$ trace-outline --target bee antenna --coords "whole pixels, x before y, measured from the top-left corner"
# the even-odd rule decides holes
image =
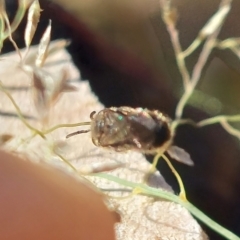
[[[91,111],[90,118],[92,121],[94,116],[96,113],[96,111],[93,111],[92,113]]]
[[[78,131],[71,133],[66,136],[66,138],[73,137],[71,136],[77,135],[82,133],[86,133],[90,131],[91,130],[80,130],[82,131]]]

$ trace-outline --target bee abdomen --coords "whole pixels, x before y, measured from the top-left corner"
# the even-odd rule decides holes
[[[156,126],[155,133],[154,131],[155,136],[153,144],[153,147],[156,148],[160,147],[165,144],[165,143],[171,139],[171,132],[169,126],[167,122],[161,122],[163,123],[158,123],[157,128]]]

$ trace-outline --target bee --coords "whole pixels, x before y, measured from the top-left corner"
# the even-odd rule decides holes
[[[95,111],[90,114],[91,121],[89,130],[83,130],[68,134],[66,137],[68,138],[75,135],[83,133],[91,132],[91,135],[93,144],[99,147],[109,148],[119,152],[131,150],[137,151],[146,154],[155,154],[160,151],[165,152],[165,151],[169,154],[171,158],[188,165],[193,165],[193,161],[191,159],[189,154],[179,147],[172,145],[174,134],[171,130],[171,123],[172,121],[168,116],[157,110],[152,110],[141,108],[133,108],[124,106],[122,107],[114,107],[106,108],[96,113]]]

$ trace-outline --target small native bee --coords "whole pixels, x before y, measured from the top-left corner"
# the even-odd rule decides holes
[[[114,107],[106,108],[97,113],[93,111],[90,115],[91,121],[91,128],[87,130],[78,131],[67,135],[67,138],[77,134],[91,132],[92,141],[94,145],[106,148],[111,148],[117,151],[121,151],[133,150],[148,154],[154,154],[163,149],[174,159],[188,165],[193,165],[193,161],[191,159],[189,154],[182,149],[176,146],[172,146],[174,135],[170,127],[171,119],[159,111],[155,110],[152,111],[147,109],[126,107]]]

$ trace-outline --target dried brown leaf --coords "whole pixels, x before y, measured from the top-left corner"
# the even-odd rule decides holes
[[[50,43],[51,35],[51,20],[49,20],[49,24],[44,33],[40,41],[40,43],[38,49],[38,53],[35,61],[35,65],[38,67],[42,67],[43,66],[46,59],[48,55],[48,48]]]
[[[31,43],[32,39],[34,35],[39,21],[41,9],[40,8],[39,2],[38,0],[34,0],[31,5],[28,11],[27,24],[25,30],[24,38],[26,47],[29,47]]]

